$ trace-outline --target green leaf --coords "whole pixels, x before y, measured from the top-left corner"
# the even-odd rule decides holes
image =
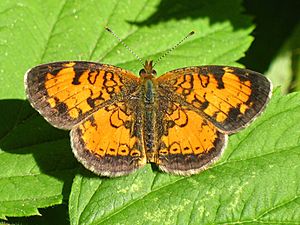
[[[162,52],[171,47],[192,30],[195,30],[197,34],[179,47],[176,51],[157,66],[157,70],[161,73],[179,66],[183,66],[216,63],[233,63],[244,55],[244,51],[249,47],[252,38],[246,35],[251,31],[248,18],[240,15],[240,0],[231,0],[225,3],[217,1],[192,1],[187,3],[183,1],[162,2],[158,0],[150,1],[143,0],[125,1],[84,1],[72,0],[68,1],[52,0],[36,0],[10,1],[6,0],[0,2],[0,49],[2,53],[0,57],[0,81],[2,85],[0,92],[1,98],[24,98],[23,83],[23,75],[29,68],[38,64],[56,60],[93,60],[120,65],[137,73],[141,67],[140,63],[110,34],[104,30],[104,26],[108,26],[113,30],[144,59],[152,58],[156,59]],[[225,10],[231,10],[230,14],[226,14]]]
[[[289,39],[290,44],[291,60],[291,64],[293,77],[293,81],[291,85],[291,89],[294,91],[300,91],[300,24],[299,22],[291,36],[290,41]]]
[[[74,160],[68,140],[68,133],[52,128],[30,108],[25,98],[23,86],[23,76],[27,69],[38,64],[61,60],[91,60],[121,66],[138,74],[141,64],[116,39],[102,28],[107,25],[143,59],[156,59],[180,40],[192,30],[196,31],[195,35],[188,39],[156,66],[158,74],[176,68],[193,65],[215,64],[238,65],[235,61],[242,57],[252,41],[249,35],[253,28],[248,17],[241,15],[241,0],[217,1],[158,1],[134,0],[122,1],[36,0],[10,1],[0,1],[0,50],[4,53],[0,55],[0,114],[0,185],[2,189],[0,196],[0,218],[7,216],[26,216],[39,214],[38,208],[59,204],[68,198],[70,184],[76,168],[79,164]],[[225,223],[243,221],[279,221],[276,210],[282,213],[289,212],[298,201],[296,191],[291,191],[277,183],[283,174],[288,181],[292,180],[298,165],[296,147],[289,151],[282,148],[264,148],[259,143],[266,134],[267,127],[258,124],[268,124],[268,119],[272,119],[271,112],[276,115],[277,102],[273,100],[273,110],[257,121],[256,125],[231,139],[230,145],[221,161],[211,169],[193,177],[187,178],[172,176],[158,172],[149,165],[129,176],[113,179],[107,179],[94,176],[84,170],[75,177],[69,202],[70,220],[72,224],[84,224],[143,223],[166,224],[175,222],[192,224],[221,222]],[[292,154],[293,160],[287,167],[292,174],[286,174],[287,170],[262,159],[266,151],[267,160],[272,156],[282,164],[286,159],[281,153]],[[289,113],[297,113],[291,109],[274,116],[273,124]],[[274,134],[269,138],[278,145],[286,140]],[[275,196],[269,196],[276,186],[283,188],[283,192]],[[281,128],[287,135],[289,123],[284,120]],[[296,212],[294,217],[287,217],[286,221],[295,221],[300,218]],[[299,186],[298,179],[294,179],[290,185]],[[297,125],[291,124],[297,136]],[[297,98],[289,96],[286,100],[293,99],[297,103]],[[265,186],[268,181],[270,190],[264,190]],[[265,202],[257,201],[265,196]],[[277,96],[278,102],[285,98]],[[258,135],[258,140],[250,138]],[[268,172],[273,175],[267,179]],[[249,131],[249,136],[242,138]],[[257,158],[262,161],[251,160]],[[267,182],[261,182],[265,178]]]
[[[220,224],[255,223],[275,224],[284,223],[297,224],[300,220],[299,194],[300,176],[300,94],[296,93],[283,97],[277,91],[264,114],[259,118],[247,129],[230,137],[229,144],[221,160],[202,173],[189,177],[172,176],[154,171],[148,166],[127,177],[112,179],[100,179],[95,176],[89,176],[85,173],[76,176],[72,189],[70,200],[70,208],[71,224]]]
[[[0,218],[3,219],[7,216],[18,216],[39,215],[37,208],[40,208],[62,203],[63,198],[67,199],[71,183],[77,163],[74,159],[69,146],[68,133],[60,131],[58,132],[33,111],[27,102],[20,100],[2,100],[0,103],[0,124],[5,126],[0,126],[0,185],[1,189],[0,194]]]
[[[266,74],[273,82],[274,86],[280,85],[283,93],[287,93],[291,90],[296,91],[300,91],[300,31],[300,23],[296,27],[294,31],[284,43],[275,58],[272,62]]]

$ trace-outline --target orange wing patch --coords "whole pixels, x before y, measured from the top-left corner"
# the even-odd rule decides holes
[[[118,176],[127,174],[146,164],[146,154],[142,143],[142,139],[136,131],[142,129],[135,119],[136,116],[127,108],[123,102],[120,102],[109,106],[102,108],[80,124],[71,130],[71,138],[73,151],[78,160],[89,169],[97,174],[105,176]]]
[[[158,78],[158,82],[165,95],[171,95],[167,92],[175,92],[171,98],[197,112],[210,121],[221,130],[227,133],[233,133],[245,126],[263,110],[270,96],[271,90],[271,82],[261,74],[248,70],[231,67],[213,66],[206,67],[190,67],[171,71]]]
[[[99,108],[114,101],[119,97],[127,93],[132,93],[139,85],[139,78],[127,71],[120,68],[108,65],[89,62],[76,61],[78,62],[60,62],[47,64],[38,66],[28,71],[27,75],[25,79],[26,83],[26,92],[31,103],[51,124],[59,128],[70,129],[79,122]]]
[[[190,175],[196,173],[205,168],[219,156],[220,156],[226,144],[226,140],[227,136],[219,132],[213,124],[194,112],[177,104],[173,104],[171,112],[167,113],[164,120],[166,132],[162,137],[160,141],[160,148],[158,151],[158,161],[156,162],[162,170],[176,174],[185,175]]]

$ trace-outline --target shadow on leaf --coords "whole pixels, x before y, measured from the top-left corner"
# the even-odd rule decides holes
[[[132,22],[128,21],[129,23],[141,26],[147,26],[169,21],[170,20],[181,20],[187,18],[193,20],[199,18],[209,18],[210,24],[217,23],[228,21],[232,24],[235,29],[245,28],[249,28],[250,21],[249,17],[244,16],[242,19],[240,13],[242,8],[240,0],[232,0],[226,1],[212,0],[214,1],[198,0],[189,1],[179,0],[170,1],[168,0],[162,0],[153,14],[145,20],[137,22]]]
[[[64,188],[63,192],[67,200],[70,190],[71,183],[78,166],[77,162],[73,155],[70,144],[68,131],[59,130],[53,127],[49,124],[33,109],[31,107],[28,101],[12,99],[0,100],[0,112],[2,116],[0,119],[0,147],[4,152],[16,155],[16,161],[21,159],[17,155],[32,154],[35,162],[29,161],[28,162],[29,167],[33,167],[32,171],[29,172],[35,174],[43,173],[58,179],[64,181]],[[19,174],[21,165],[16,164],[12,165],[11,171],[16,170]],[[28,171],[24,171],[24,175],[28,176]],[[34,163],[36,163],[38,169],[36,169]]]

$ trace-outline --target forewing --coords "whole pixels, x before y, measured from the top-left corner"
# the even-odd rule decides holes
[[[82,61],[74,61],[72,62],[56,62],[37,66],[29,70],[25,76],[25,83],[26,93],[31,104],[51,124],[56,127],[64,129],[70,129],[75,125],[87,117],[100,108],[110,104],[123,98],[123,96],[128,96],[136,90],[139,84],[139,78],[135,76],[130,72],[117,67],[108,65]]]
[[[197,173],[204,169],[218,158],[221,154],[226,145],[227,139],[227,135],[222,133],[210,122],[192,110],[179,104],[166,101],[161,101],[160,106],[160,110],[165,114],[160,124],[163,124],[159,128],[160,131],[158,149],[158,158],[157,163],[162,170],[173,174],[186,175],[196,174]]]
[[[111,177],[125,175],[146,164],[146,156],[142,140],[141,116],[138,110],[136,110],[138,102],[134,102],[135,100],[131,100],[128,102],[120,102],[100,109],[88,118],[71,130],[71,140],[73,152],[78,160],[88,169],[99,175]]]
[[[265,77],[257,72],[233,67],[213,66],[205,66],[201,67],[189,67],[175,70],[168,72],[157,79],[158,86],[161,93],[166,96],[169,100],[177,102],[188,107],[210,121],[221,130],[226,133],[233,133],[245,126],[259,114],[261,113],[268,101],[271,95],[272,87],[271,82]]]

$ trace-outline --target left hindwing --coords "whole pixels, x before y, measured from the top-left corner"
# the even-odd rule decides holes
[[[272,85],[270,81],[261,74],[250,70],[233,67],[217,66],[202,66],[200,67],[190,67],[179,69],[168,72],[157,78],[158,90],[171,101],[177,102],[193,110],[213,123],[220,130],[226,133],[234,133],[246,125],[262,112],[271,96],[272,90]]]
[[[125,175],[145,165],[146,161],[146,155],[141,135],[142,134],[141,119],[141,114],[138,110],[138,100],[131,100],[124,102],[119,102],[109,106],[101,108],[94,113],[71,130],[71,140],[73,152],[78,160],[87,168],[97,174],[111,177]]]

